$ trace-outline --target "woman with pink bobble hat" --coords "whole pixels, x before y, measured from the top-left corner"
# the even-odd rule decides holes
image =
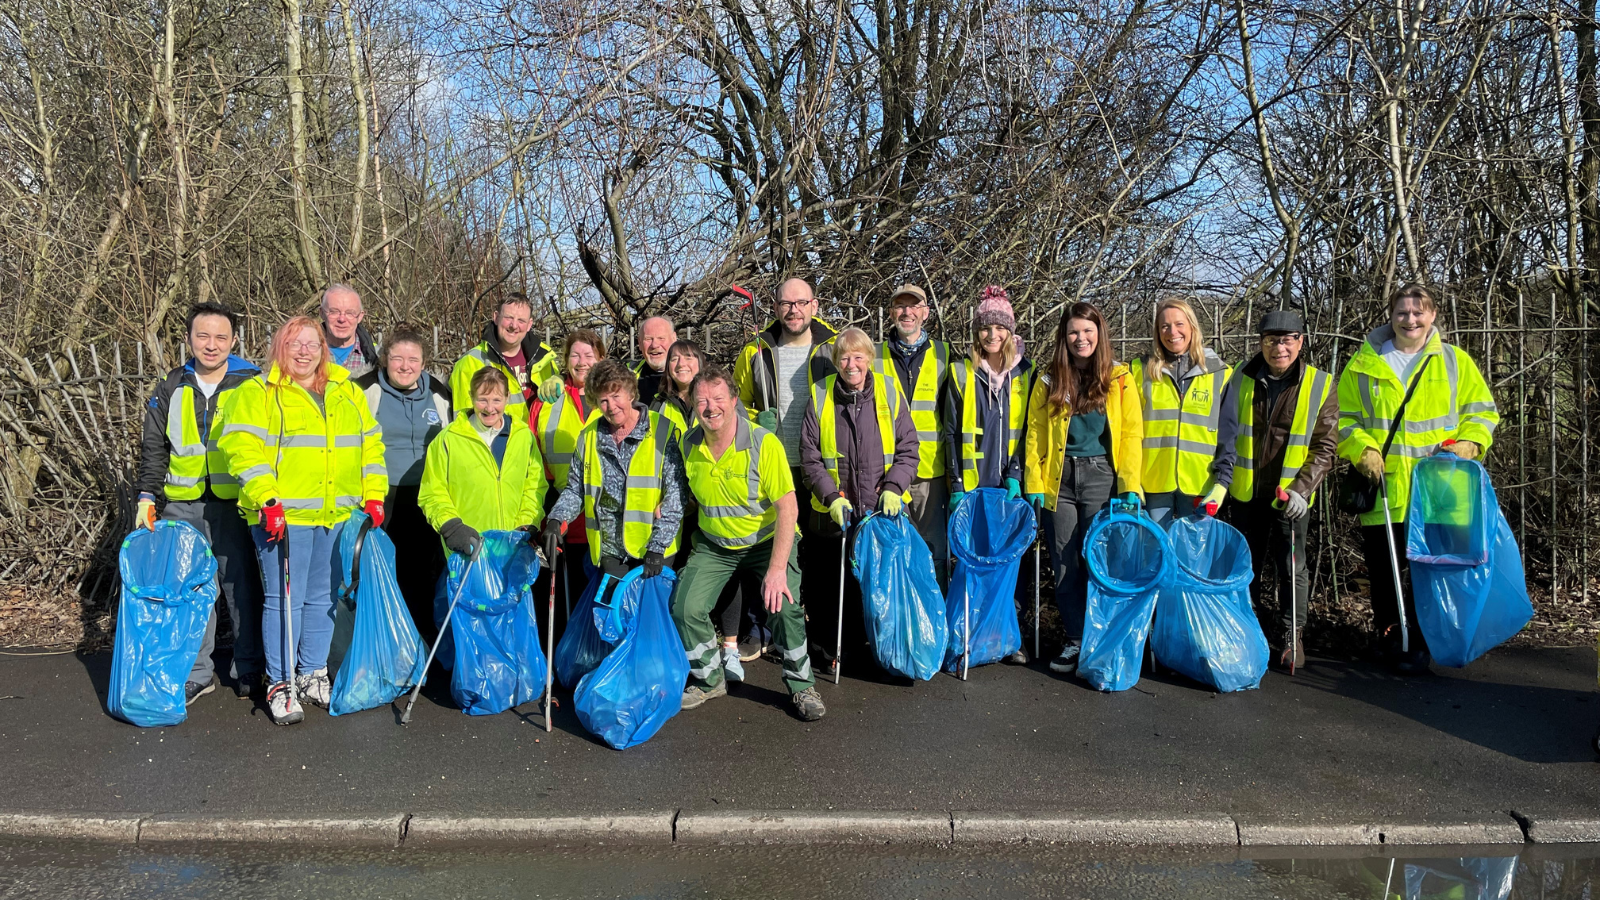
[[[1011,499],[1021,498],[1022,489],[1025,422],[1034,366],[1022,356],[1022,341],[1016,334],[1015,316],[1006,290],[993,284],[984,289],[972,319],[973,339],[967,359],[952,360],[949,387],[943,402],[942,419],[951,485],[949,510],[953,513],[968,492],[980,487],[1003,488]],[[1026,663],[1026,657],[1020,649],[1007,662]]]

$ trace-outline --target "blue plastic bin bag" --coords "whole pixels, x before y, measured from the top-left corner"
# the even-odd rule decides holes
[[[960,674],[964,647],[970,647],[969,667],[996,662],[1021,649],[1021,635],[1014,598],[1020,558],[1034,540],[1036,525],[1033,509],[1023,499],[1007,500],[1004,489],[980,488],[969,492],[948,520],[948,538],[953,564],[946,606],[949,642],[945,658],[945,670]],[[970,646],[966,640],[966,623],[971,622]]]
[[[1139,680],[1145,643],[1148,637],[1160,587],[1169,579],[1172,566],[1171,552],[1165,532],[1135,504],[1131,509],[1115,499],[1093,518],[1084,540],[1084,554],[1088,576],[1086,613],[1077,674],[1100,691],[1122,691],[1132,687]]]
[[[1251,603],[1250,588],[1254,575],[1251,555],[1245,537],[1229,524],[1205,515],[1173,519],[1166,528],[1173,564],[1170,580],[1159,591],[1150,643],[1160,663],[1223,693],[1257,688],[1268,666],[1269,648]]]
[[[613,649],[613,644],[602,638],[596,627],[597,612],[602,612],[597,605],[596,596],[605,577],[597,570],[591,571],[584,590],[567,619],[566,627],[554,650],[555,674],[560,683],[568,689],[575,689],[583,677],[595,669]]]
[[[421,639],[398,586],[395,570],[395,547],[382,528],[374,528],[365,512],[353,512],[341,533],[338,548],[341,571],[341,592],[354,602],[354,624],[349,648],[334,676],[329,712],[335,716],[385,706],[421,680],[428,649]]]
[[[1521,558],[1513,533],[1498,504],[1488,473],[1480,463],[1443,453],[1419,461],[1414,470],[1407,526],[1407,549],[1418,622],[1434,662],[1461,668],[1519,632],[1533,616]]]
[[[861,588],[865,633],[880,667],[891,673],[920,680],[930,680],[939,670],[949,641],[948,626],[945,616],[945,601],[937,581],[930,549],[906,516],[870,515],[856,529],[853,553],[853,573]]]
[[[608,575],[590,580],[602,584],[590,618],[599,636],[612,649],[595,668],[582,677],[574,695],[576,713],[582,726],[614,749],[623,750],[645,742],[681,709],[682,694],[689,674],[689,662],[670,612],[670,599],[678,575],[669,568],[655,578],[642,578],[642,568],[634,568],[619,580]],[[607,597],[607,584],[614,585]]]
[[[1514,887],[1518,856],[1513,856],[1416,860],[1406,862],[1404,868],[1404,900],[1435,900],[1439,898],[1459,898],[1463,900],[1509,900]]]
[[[539,572],[539,560],[524,532],[490,531],[483,534],[484,543],[473,563],[453,552],[448,558],[449,586],[452,596],[465,575],[465,584],[449,623],[454,635],[454,662],[451,685],[452,698],[468,715],[493,715],[542,697],[547,665],[540,641],[537,605],[532,599],[532,585]]]
[[[185,683],[199,652],[218,591],[216,579],[217,565],[207,541],[197,529],[185,522],[166,520],[156,522],[154,531],[137,529],[123,541],[119,554],[121,587],[107,704],[110,714],[140,727],[177,725],[186,719]]]

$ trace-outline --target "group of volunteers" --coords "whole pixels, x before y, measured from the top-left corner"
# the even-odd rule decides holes
[[[1087,589],[1082,543],[1091,520],[1114,499],[1144,508],[1156,521],[1222,512],[1247,537],[1258,571],[1270,561],[1278,588],[1274,666],[1303,666],[1308,513],[1339,456],[1383,491],[1379,506],[1360,517],[1378,639],[1397,672],[1425,672],[1430,659],[1413,613],[1403,653],[1386,521],[1403,547],[1410,470],[1418,460],[1445,449],[1470,460],[1488,450],[1499,413],[1477,365],[1434,327],[1438,298],[1425,285],[1406,285],[1389,300],[1389,321],[1369,333],[1338,378],[1307,363],[1303,316],[1279,309],[1261,318],[1259,352],[1235,368],[1208,346],[1192,305],[1175,296],[1157,303],[1149,349],[1128,363],[1116,361],[1106,317],[1091,303],[1070,304],[1042,358],[1025,358],[1007,291],[991,285],[976,299],[968,342],[933,339],[925,289],[905,284],[888,298],[893,330],[878,344],[859,328],[836,330],[820,319],[812,285],[796,277],[781,283],[772,320],[724,370],[661,316],[639,323],[637,364],[620,364],[597,331],[574,329],[553,348],[532,336],[533,306],[520,292],[503,296],[479,343],[454,364],[447,381],[430,373],[427,345],[418,330],[398,324],[373,343],[356,290],[338,283],[323,291],[320,318],[294,316],[277,329],[262,367],[234,355],[238,317],[224,306],[203,302],[187,314],[188,361],[164,378],[147,405],[138,481],[138,525],[153,528],[158,516],[192,523],[210,542],[234,634],[231,679],[238,696],[262,698],[276,723],[301,722],[304,702],[327,707],[339,529],[359,509],[394,540],[398,584],[425,640],[443,624],[445,550],[472,558],[490,530],[525,530],[565,561],[547,573],[570,603],[598,573],[677,571],[670,609],[689,663],[684,710],[721,696],[763,655],[778,663],[796,717],[813,722],[826,712],[813,675],[846,657],[870,663],[859,588],[851,582],[839,607],[833,580],[852,529],[870,514],[906,517],[929,547],[941,586],[951,576],[947,518],[974,490],[991,487],[1040,511],[1066,641],[1049,669],[1073,673],[1083,635]],[[215,611],[187,681],[188,702],[214,689]]]

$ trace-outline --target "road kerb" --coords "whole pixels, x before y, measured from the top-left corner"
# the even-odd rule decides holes
[[[774,843],[949,843],[951,838],[950,816],[946,812],[744,811],[731,810],[708,812],[683,811],[678,815],[675,838],[678,843],[723,844]]]
[[[0,814],[0,835],[8,838],[90,840],[135,843],[138,839],[142,816],[136,815],[40,814],[25,814]]]
[[[1216,846],[1237,846],[1239,841],[1237,826],[1229,815],[1211,814],[1176,817],[1129,817],[1092,814],[1072,814],[1000,815],[975,812],[956,812],[953,817],[954,842],[1025,842],[1091,844]]]
[[[1517,817],[1523,824],[1528,842],[1540,844],[1563,843],[1600,843],[1600,818],[1587,818],[1544,816],[1539,814],[1526,814],[1518,812]]]
[[[1469,845],[1492,844],[1524,844],[1526,839],[1520,825],[1509,815],[1474,821],[1426,823],[1385,823],[1373,826],[1378,830],[1381,842],[1386,845]]]
[[[640,843],[672,843],[674,811],[646,813],[584,816],[518,817],[458,817],[418,814],[410,818],[403,843],[408,847],[465,844],[593,842]]]
[[[400,841],[405,815],[397,814],[392,816],[353,818],[230,817],[199,815],[155,815],[144,820],[140,826],[139,843],[164,842],[229,842],[252,843],[311,842],[321,845],[345,846],[360,845],[396,846]]]
[[[1246,847],[1363,846],[1380,844],[1380,831],[1375,825],[1361,823],[1305,822],[1286,820],[1260,820],[1250,817],[1237,817],[1239,844]]]

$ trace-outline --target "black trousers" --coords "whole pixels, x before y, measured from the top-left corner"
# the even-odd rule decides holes
[[[813,665],[825,672],[831,663],[837,641],[842,645],[842,653],[851,663],[858,663],[870,657],[863,616],[863,606],[860,586],[849,570],[852,560],[849,547],[841,548],[841,530],[829,520],[815,537],[802,539],[803,574],[808,637],[815,648],[812,653]],[[846,553],[843,583],[843,618],[842,641],[839,641],[841,549]]]
[[[1259,606],[1267,605],[1276,610],[1285,635],[1295,619],[1303,629],[1307,618],[1310,580],[1306,556],[1306,544],[1310,515],[1291,521],[1280,511],[1273,508],[1271,498],[1258,497],[1252,501],[1224,505],[1229,520],[1245,537],[1249,545],[1256,577],[1251,586],[1252,601]],[[1275,602],[1264,596],[1265,591],[1262,576],[1269,565],[1273,569],[1277,595]],[[1291,619],[1291,603],[1297,612]]]
[[[1381,646],[1397,650],[1400,645],[1398,626],[1399,619],[1389,547],[1385,535],[1385,525],[1361,526],[1362,549],[1369,580],[1375,630]],[[1405,555],[1407,527],[1405,521],[1393,522],[1393,534],[1404,596],[1410,646],[1413,651],[1427,647],[1418,623],[1409,575],[1409,565]]]
[[[434,597],[438,580],[444,568],[445,558],[440,537],[427,521],[418,503],[419,487],[414,485],[392,486],[385,500],[385,517],[383,529],[394,544],[397,582],[413,620],[423,640],[431,643],[438,632],[434,622]]]

